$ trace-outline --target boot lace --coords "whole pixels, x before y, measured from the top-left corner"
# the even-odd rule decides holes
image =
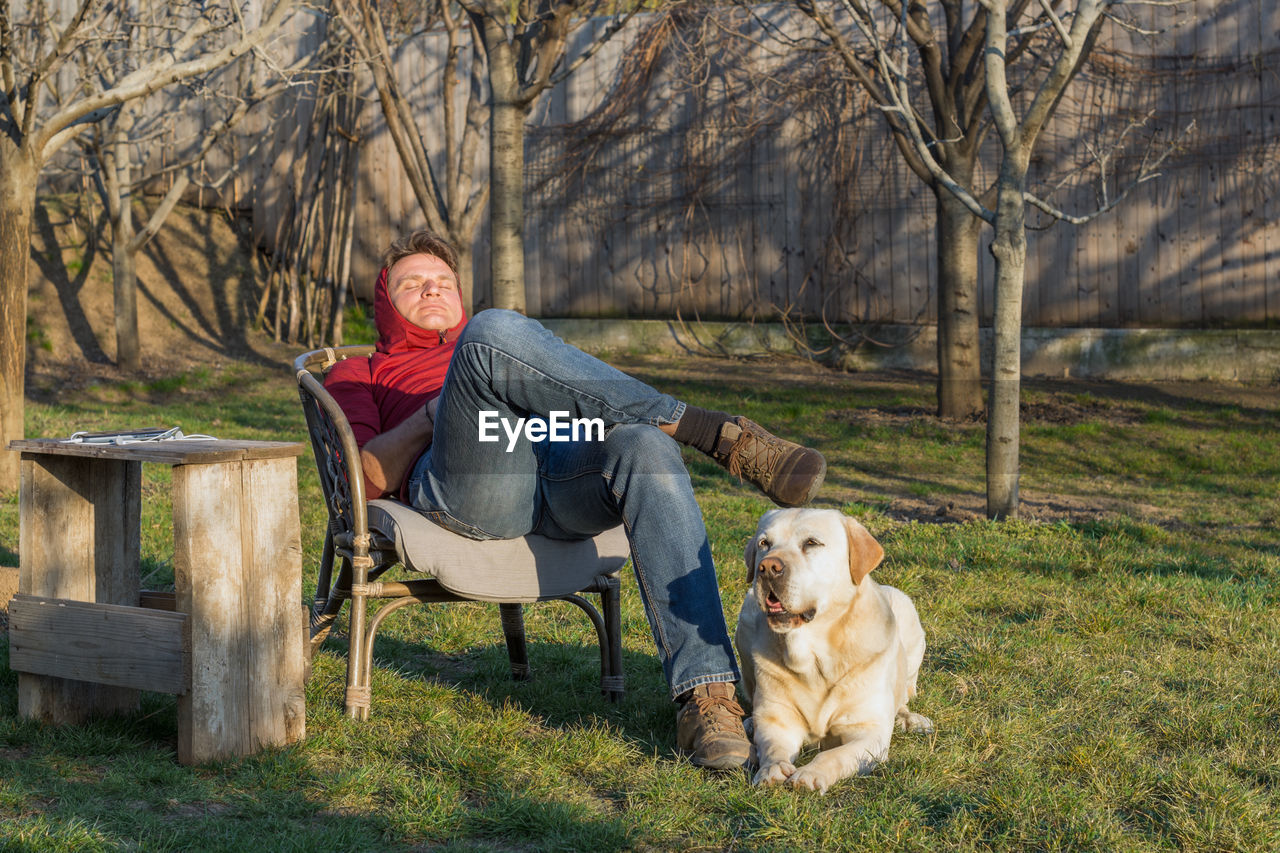
[[[754,429],[754,424],[742,423],[741,433],[729,450],[726,469],[733,475],[759,482],[765,489],[771,484],[776,466],[780,463],[787,445],[775,437],[761,434]]]
[[[738,732],[743,730],[741,719],[743,711],[738,702],[731,697],[695,696],[690,701],[694,702],[699,716],[703,722],[707,733]]]

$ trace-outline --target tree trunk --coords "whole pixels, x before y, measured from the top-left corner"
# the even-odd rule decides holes
[[[19,454],[6,450],[10,441],[24,437],[24,385],[28,280],[27,273],[31,239],[30,227],[34,206],[38,165],[31,151],[13,145],[8,138],[0,139],[0,492],[14,493],[19,485]]]
[[[118,127],[108,148],[109,154],[103,166],[111,171],[110,180],[103,180],[107,188],[114,196],[107,203],[112,234],[112,257],[114,316],[116,336],[116,363],[122,369],[133,371],[140,367],[140,344],[137,312],[135,252],[131,246],[134,238],[132,199],[130,189],[131,173],[127,136],[123,128]]]
[[[524,131],[525,109],[510,100],[499,100],[499,86],[494,86],[490,143],[490,171],[491,191],[490,200],[492,301],[494,306],[526,313],[523,248]]]
[[[140,366],[140,345],[137,306],[136,252],[128,245],[132,239],[132,214],[128,199],[125,199],[123,216],[119,224],[113,222],[112,251],[112,261],[117,352],[116,357],[117,366],[125,370],[137,370]]]
[[[982,222],[948,191],[939,188],[937,202],[937,303],[938,307],[937,342],[937,412],[939,417],[948,420],[965,420],[980,415],[983,409],[978,306],[978,246]]]
[[[1024,190],[1027,156],[1006,152],[1001,166],[994,239],[991,250],[995,260],[994,358],[989,403],[986,450],[987,468],[987,516],[994,519],[1016,517],[1018,506],[1019,452],[1021,315],[1026,254]]]
[[[458,266],[458,275],[460,282],[460,296],[462,305],[468,316],[473,316],[477,309],[476,305],[474,281],[474,256],[471,240],[453,239],[451,241],[456,253]]]

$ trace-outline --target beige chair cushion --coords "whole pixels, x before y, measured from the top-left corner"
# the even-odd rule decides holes
[[[407,568],[433,577],[449,591],[467,598],[508,603],[529,602],[578,592],[590,586],[598,575],[618,572],[631,556],[624,529],[620,526],[586,540],[556,540],[534,535],[508,540],[472,540],[442,528],[412,508],[394,500],[378,499],[368,502],[369,526],[392,541]]]

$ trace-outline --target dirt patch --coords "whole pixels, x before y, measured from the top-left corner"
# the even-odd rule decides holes
[[[268,335],[252,329],[261,287],[261,266],[249,246],[248,222],[233,220],[222,212],[180,207],[172,213],[158,235],[138,253],[138,315],[143,364],[137,372],[123,372],[114,365],[116,348],[110,246],[106,234],[94,231],[85,212],[60,198],[43,200],[35,212],[29,280],[27,365],[26,386],[30,398],[53,402],[64,392],[94,384],[126,380],[146,382],[183,374],[201,367],[217,367],[229,361],[254,361],[273,364],[287,363],[299,347],[275,344]]]
[[[1100,400],[1049,399],[1023,402],[1020,407],[1021,424],[1036,424],[1072,425],[1089,422],[1117,425],[1129,425],[1140,421],[1143,415],[1138,409]],[[912,423],[929,422],[942,427],[961,427],[977,423],[985,423],[985,418],[981,417],[957,424],[937,418],[933,409],[917,406],[893,406],[830,411],[826,417],[845,423],[867,426],[880,426],[899,427]]]
[[[1045,523],[1066,522],[1070,523],[1119,518],[1136,518],[1155,524],[1167,525],[1176,524],[1177,520],[1171,512],[1151,505],[1112,499],[1102,496],[1087,498],[1064,495],[1046,495],[1021,491],[1018,511],[1020,519]],[[895,497],[884,509],[885,515],[897,521],[942,524],[958,524],[986,519],[985,495],[975,494],[950,495],[944,499],[907,496]]]

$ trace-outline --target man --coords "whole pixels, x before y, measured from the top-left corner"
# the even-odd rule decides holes
[[[586,538],[622,523],[626,528],[639,590],[677,711],[678,745],[695,764],[720,770],[746,765],[750,753],[733,687],[740,677],[727,631],[705,528],[678,445],[694,446],[786,506],[808,503],[821,485],[826,471],[821,453],[777,438],[750,421],[682,403],[561,341],[537,322],[511,311],[485,310],[468,322],[461,304],[455,250],[430,232],[420,231],[391,244],[375,290],[375,322],[381,338],[370,360],[346,360],[333,367],[325,383],[348,417],[360,448],[368,496],[396,495],[448,529],[472,538],[514,538],[531,532],[554,538]],[[483,427],[553,414],[606,424],[603,434],[581,436],[575,441],[535,440],[546,431],[524,430],[481,441]]]

